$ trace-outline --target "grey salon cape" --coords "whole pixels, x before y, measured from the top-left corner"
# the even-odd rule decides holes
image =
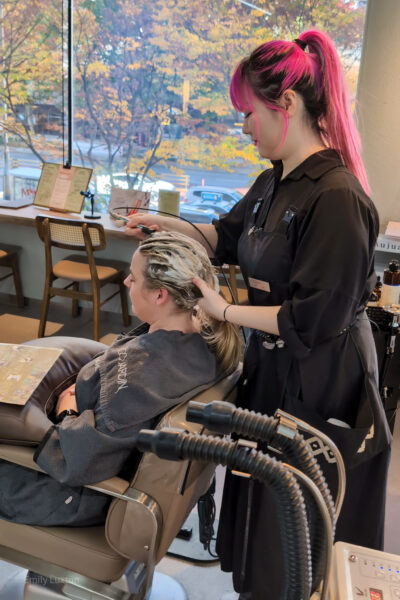
[[[189,399],[211,386],[223,376],[214,356],[201,336],[196,333],[184,334],[178,331],[159,330],[136,337],[123,336],[103,353],[81,369],[76,382],[76,394],[79,416],[67,416],[60,424],[50,428],[35,452],[35,461],[50,476],[3,461],[0,462],[0,518],[20,523],[48,526],[66,525],[85,526],[97,524],[104,521],[110,500],[103,495],[81,486],[100,481],[119,474],[128,461],[134,461],[134,444],[137,432],[142,428],[152,428],[163,413],[173,406]]]
[[[364,309],[375,283],[374,252],[379,227],[377,211],[355,177],[344,165],[335,150],[325,150],[309,157],[282,180],[282,162],[261,174],[244,198],[225,216],[215,223],[218,234],[217,255],[220,261],[240,265],[249,293],[250,304],[258,306],[279,306],[278,325],[282,341],[279,345],[259,332],[253,331],[247,345],[238,403],[242,407],[271,415],[278,407],[312,424],[334,440],[342,453],[347,468],[347,491],[336,532],[336,539],[378,548],[382,545],[386,479],[390,452],[390,435],[378,390],[376,353],[370,325]],[[277,517],[273,494],[266,486],[227,473],[217,543],[222,570],[232,571],[236,591],[251,592],[253,600],[276,599],[283,597],[282,582],[283,567]],[[327,449],[314,440],[312,449],[324,472],[333,495],[337,487],[336,468]],[[346,422],[351,428],[339,427],[329,419]]]

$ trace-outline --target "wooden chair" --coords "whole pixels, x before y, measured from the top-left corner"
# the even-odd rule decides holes
[[[227,302],[238,304],[248,304],[248,299],[247,290],[241,288],[237,286],[237,277],[241,275],[241,271],[239,266],[231,264],[227,264],[222,266],[221,271],[229,278],[229,282],[232,294],[227,285],[224,285],[225,281],[222,280],[222,283],[220,287],[223,296]]]
[[[72,298],[72,317],[77,316],[79,311],[78,300],[85,300],[93,303],[93,340],[99,340],[99,329],[100,307],[116,295],[120,293],[123,322],[126,327],[130,324],[126,292],[124,284],[126,264],[120,261],[103,259],[96,264],[94,257],[94,251],[103,250],[106,246],[106,240],[103,226],[97,223],[90,223],[69,219],[40,215],[35,218],[39,236],[45,245],[46,267],[45,283],[39,328],[38,337],[44,336],[50,298],[57,296]],[[81,255],[71,255],[53,264],[52,255],[52,247],[85,252],[87,256]],[[119,289],[100,303],[100,290],[105,284],[113,283],[119,285]],[[62,288],[53,286],[54,281],[59,278],[72,281],[68,285]],[[85,282],[91,284],[91,292],[79,291],[79,284]]]
[[[18,307],[24,307],[24,300],[21,283],[18,265],[18,254],[21,249],[17,246],[0,243],[0,267],[7,267],[12,271],[1,277],[0,276],[0,281],[12,276],[13,276],[17,302]]]

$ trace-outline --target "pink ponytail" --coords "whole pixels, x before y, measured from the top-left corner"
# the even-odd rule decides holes
[[[321,121],[324,138],[328,145],[338,151],[344,163],[351,172],[358,178],[366,193],[370,192],[367,176],[361,157],[361,140],[351,112],[351,99],[348,87],[339,57],[331,40],[328,36],[317,30],[310,30],[300,35],[299,39],[307,45],[310,54],[314,54],[318,59],[320,76],[319,87],[325,97],[326,109]]]
[[[252,110],[252,100],[253,94],[263,101],[269,108],[281,111],[285,119],[285,128],[281,144],[284,142],[288,125],[286,112],[278,104],[279,98],[284,91],[290,88],[301,94],[306,109],[313,125],[319,132],[327,145],[337,150],[347,168],[358,178],[365,191],[369,194],[369,187],[366,172],[360,155],[361,147],[360,138],[351,113],[351,104],[349,91],[338,55],[330,38],[325,34],[316,30],[310,30],[301,34],[296,42],[272,41],[261,45],[237,66],[231,80],[230,91],[232,103],[236,110],[244,112]]]

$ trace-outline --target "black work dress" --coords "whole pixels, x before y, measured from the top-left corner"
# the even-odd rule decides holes
[[[336,539],[376,548],[382,548],[386,479],[390,453],[390,434],[378,391],[376,353],[370,325],[364,310],[375,281],[374,266],[374,251],[378,230],[378,214],[355,177],[346,169],[335,151],[327,149],[312,155],[281,181],[282,164],[278,162],[261,174],[243,199],[215,224],[218,234],[217,256],[220,261],[240,265],[252,305],[281,306],[278,316],[279,333],[285,345],[270,343],[258,332],[252,331],[247,347],[238,405],[270,415],[280,408],[303,419],[323,431],[335,441],[343,455],[347,471],[347,491],[336,531]],[[281,599],[283,567],[274,499],[266,486],[227,473],[217,543],[223,571],[232,571],[235,589],[242,592],[251,592],[254,600]],[[313,447],[333,493],[337,491],[336,468],[325,448],[316,443]],[[346,422],[351,429],[328,423],[328,418]]]

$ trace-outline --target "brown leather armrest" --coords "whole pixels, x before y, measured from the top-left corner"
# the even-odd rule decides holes
[[[97,491],[99,491],[107,495],[115,496],[119,496],[124,494],[130,485],[128,481],[116,476],[94,484],[84,486]]]
[[[37,471],[44,472],[33,460],[33,456],[35,452],[35,448],[20,446],[0,444],[0,459]],[[122,495],[129,487],[129,483],[123,479],[118,477],[113,477],[106,480],[90,485],[85,486],[103,493],[107,495]]]
[[[4,444],[0,444],[0,459],[5,460],[30,469],[42,472],[44,471],[34,462],[33,457],[36,449],[31,447]]]

